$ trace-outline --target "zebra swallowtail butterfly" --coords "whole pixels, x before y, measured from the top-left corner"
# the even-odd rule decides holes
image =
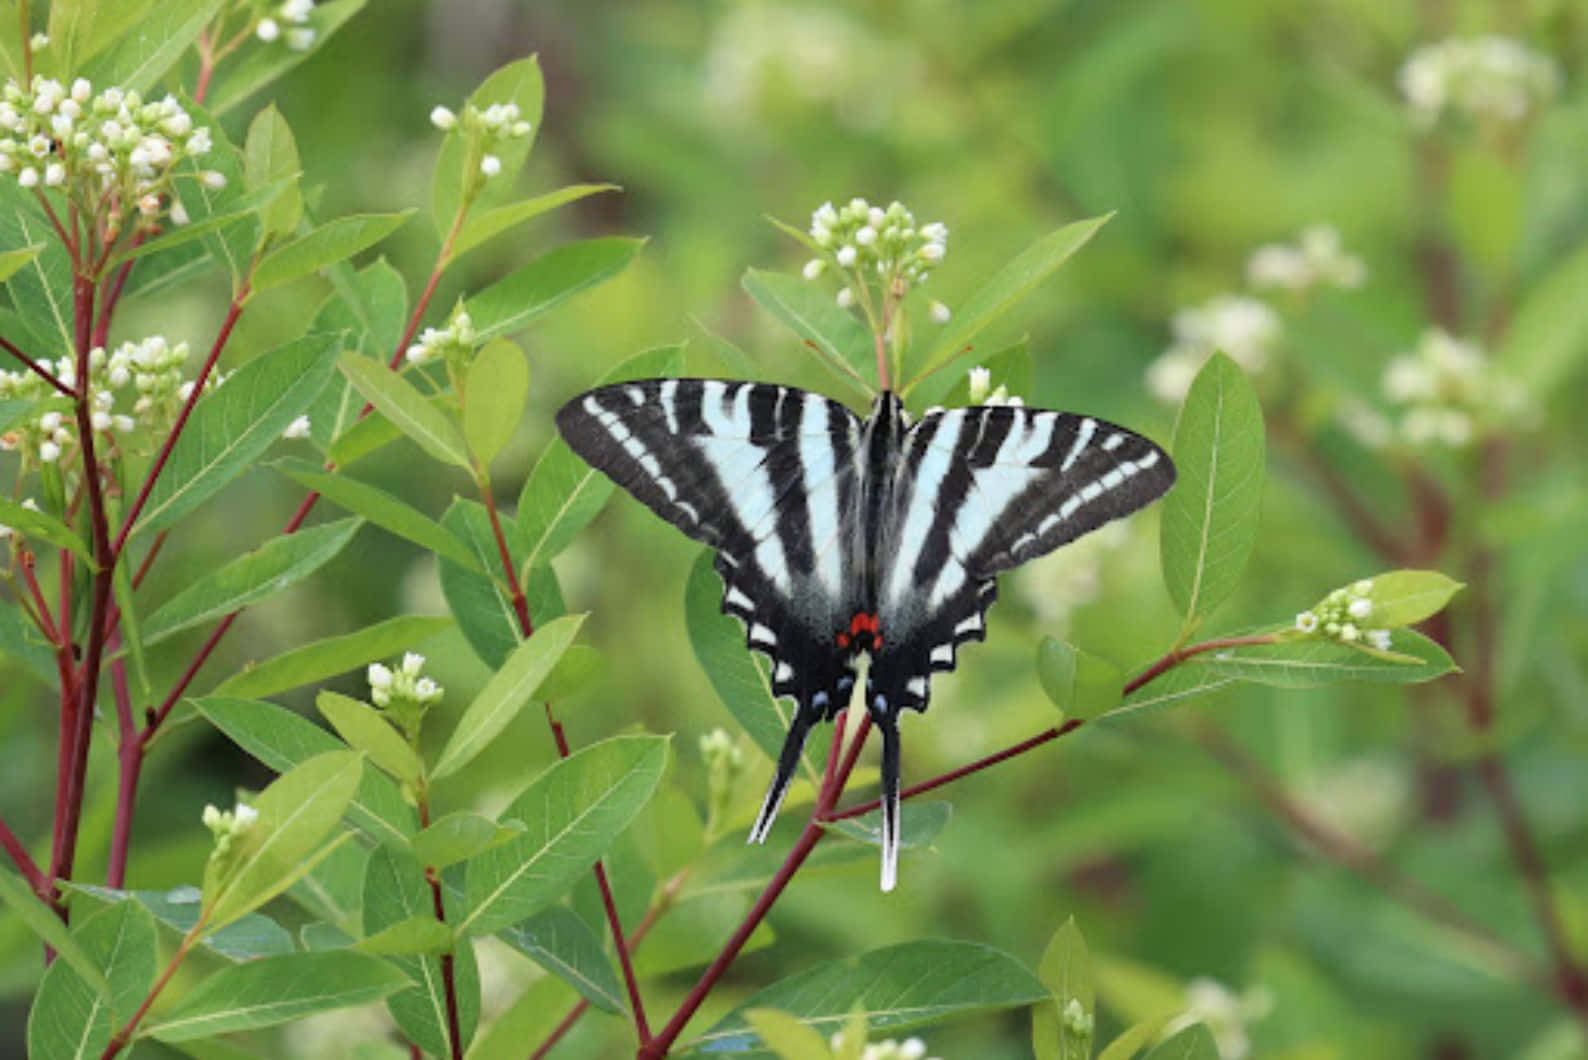
[[[749,647],[771,658],[771,691],[794,698],[796,710],[750,840],[763,842],[789,786],[811,727],[849,705],[858,654],[870,654],[864,705],[882,736],[882,890],[894,887],[899,837],[900,711],[927,709],[932,672],[954,669],[958,645],[985,637],[985,613],[996,597],[996,575],[1151,503],[1171,486],[1176,475],[1167,453],[1135,433],[1093,417],[1014,406],[984,406],[932,411],[913,424],[895,393],[883,391],[863,421],[833,399],[787,386],[707,379],[659,379],[611,384],[574,397],[556,415],[559,431],[576,453],[687,535],[712,547],[725,588],[722,610],[744,620]]]

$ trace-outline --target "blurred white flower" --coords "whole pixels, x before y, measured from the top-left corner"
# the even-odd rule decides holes
[[[1303,292],[1320,285],[1348,288],[1360,287],[1366,275],[1365,265],[1360,259],[1343,251],[1339,232],[1330,225],[1318,224],[1309,227],[1302,232],[1296,245],[1274,244],[1258,247],[1247,262],[1247,281],[1256,289],[1278,289]]]
[[[304,439],[310,436],[311,423],[309,415],[301,415],[292,420],[282,434],[283,439],[292,440]]]
[[[1395,356],[1386,365],[1381,382],[1383,396],[1391,405],[1402,406],[1396,426],[1401,439],[1413,445],[1439,444],[1456,449],[1470,444],[1486,426],[1513,427],[1530,423],[1535,412],[1524,390],[1515,380],[1502,373],[1476,345],[1435,328],[1424,331],[1415,350]]]
[[[1532,51],[1515,39],[1494,35],[1451,39],[1415,48],[1400,68],[1397,81],[1417,126],[1431,128],[1444,114],[1451,113],[1475,121],[1517,122],[1538,110],[1558,93],[1561,79],[1558,65],[1549,57]]]
[[[1272,993],[1265,987],[1255,987],[1238,996],[1224,984],[1210,978],[1197,977],[1186,986],[1186,1009],[1164,1026],[1159,1039],[1166,1039],[1195,1024],[1202,1023],[1212,1035],[1222,1060],[1242,1060],[1251,1055],[1251,1044],[1247,1026],[1266,1017],[1273,1007]]]

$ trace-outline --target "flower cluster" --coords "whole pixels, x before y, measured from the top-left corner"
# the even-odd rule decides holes
[[[810,260],[803,269],[806,279],[816,279],[832,268],[837,268],[846,282],[837,295],[839,304],[848,308],[861,299],[869,306],[869,278],[875,276],[880,287],[900,298],[911,287],[921,284],[945,257],[948,228],[939,221],[918,226],[913,213],[896,200],[885,209],[857,197],[839,209],[826,202],[813,213],[808,235],[822,256]],[[950,317],[947,307],[935,302],[932,309],[933,319],[943,323]]]
[[[404,700],[427,707],[440,701],[445,689],[421,672],[426,660],[424,656],[413,652],[406,652],[396,672],[381,663],[370,664],[366,671],[373,701],[378,707],[387,708],[395,701]]]
[[[1560,72],[1552,59],[1531,51],[1514,39],[1493,35],[1470,38],[1454,38],[1416,48],[1404,62],[1398,74],[1399,86],[1411,110],[1414,121],[1423,128],[1434,126],[1444,114],[1455,114],[1472,121],[1517,122],[1536,112],[1556,95],[1560,86]]]
[[[1089,1041],[1095,1033],[1095,1017],[1088,1013],[1078,998],[1070,997],[1061,1013],[1061,1020],[1064,1028],[1070,1035],[1083,1040]]]
[[[1147,384],[1153,395],[1166,403],[1174,404],[1183,400],[1203,362],[1216,351],[1223,351],[1251,375],[1261,373],[1267,366],[1282,331],[1280,317],[1269,305],[1257,299],[1239,295],[1219,295],[1205,304],[1177,311],[1171,321],[1173,340],[1169,348],[1148,367]]]
[[[986,367],[978,366],[969,370],[968,387],[968,394],[970,405],[994,405],[1023,406],[1023,399],[1018,396],[1012,396],[1008,393],[1007,384],[1001,383],[995,390],[991,386],[991,373]]]
[[[1296,245],[1272,244],[1261,246],[1247,260],[1247,280],[1254,289],[1278,289],[1304,293],[1316,286],[1324,285],[1342,288],[1355,288],[1361,286],[1367,271],[1360,258],[1343,252],[1339,231],[1328,224],[1317,224],[1303,230]]]
[[[493,177],[501,172],[502,164],[499,156],[493,152],[498,145],[509,138],[520,139],[528,136],[534,126],[522,118],[519,106],[514,102],[491,104],[482,109],[470,104],[465,107],[461,118],[447,107],[438,105],[431,110],[430,119],[435,127],[444,131],[450,131],[460,126],[466,135],[479,138],[480,163],[479,172],[483,178]]]
[[[232,811],[222,811],[212,804],[206,805],[201,818],[203,823],[215,836],[215,844],[211,857],[218,860],[224,858],[234,841],[249,831],[258,818],[258,811],[252,806],[239,802]]]
[[[139,427],[150,428],[151,434],[168,426],[192,392],[194,380],[184,379],[181,371],[190,354],[186,342],[172,344],[158,334],[138,342],[126,342],[108,355],[103,348],[95,347],[88,356],[90,421],[96,431],[112,435],[127,435]],[[31,418],[0,437],[0,449],[19,450],[33,455],[42,463],[55,463],[78,442],[76,421],[58,409],[47,408],[36,417]],[[0,370],[0,399],[41,400],[55,393],[41,377],[24,370],[11,372]],[[76,388],[76,361],[64,356],[48,366],[65,387]],[[117,411],[119,399],[130,392],[132,396],[131,414]],[[219,386],[223,376],[213,372],[207,387]]]
[[[1386,366],[1381,386],[1386,400],[1402,409],[1396,426],[1402,439],[1413,445],[1440,444],[1458,449],[1472,442],[1483,424],[1496,421],[1511,422],[1529,413],[1528,397],[1519,383],[1500,372],[1474,344],[1457,339],[1435,327],[1424,332],[1415,351],[1394,357]]]
[[[927,1047],[920,1038],[912,1037],[901,1042],[894,1039],[886,1039],[880,1042],[865,1045],[861,1053],[861,1060],[939,1060],[927,1057]],[[841,1033],[831,1036],[830,1045],[836,1053],[844,1048],[844,1035]]]
[[[1391,651],[1391,635],[1388,629],[1367,627],[1376,609],[1371,596],[1373,585],[1372,579],[1362,579],[1345,588],[1335,589],[1313,609],[1299,613],[1295,620],[1295,630],[1304,635],[1319,635],[1348,644],[1364,643],[1379,651]]]
[[[133,209],[144,222],[152,224],[169,204],[175,221],[185,217],[171,187],[179,163],[206,155],[213,145],[209,128],[195,127],[191,116],[169,95],[157,101],[145,101],[138,92],[109,88],[95,96],[90,81],[79,77],[69,87],[51,78],[35,77],[27,90],[10,78],[0,90],[0,173],[13,173],[21,188],[53,187],[74,195],[95,214],[102,205],[108,213],[106,239],[119,234],[125,214]],[[217,172],[203,172],[199,178],[212,189],[224,186],[225,177]]]
[[[470,316],[459,307],[455,312],[448,324],[441,328],[426,328],[415,343],[409,346],[405,354],[406,362],[415,365],[423,364],[440,356],[466,355],[473,349],[476,339]]]
[[[1251,1043],[1247,1025],[1265,1018],[1273,1010],[1273,993],[1265,987],[1258,986],[1238,995],[1220,981],[1205,977],[1191,979],[1186,988],[1186,1009],[1162,1028],[1161,1037],[1166,1039],[1197,1023],[1203,1024],[1212,1035],[1221,1060],[1243,1060],[1251,1054]]]
[[[310,48],[316,40],[316,30],[308,24],[314,5],[313,0],[283,0],[270,14],[260,18],[255,27],[255,34],[259,39],[268,43],[282,40],[290,50],[304,51]]]

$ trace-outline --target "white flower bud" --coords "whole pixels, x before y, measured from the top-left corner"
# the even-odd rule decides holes
[[[393,672],[387,667],[380,663],[371,663],[367,668],[367,679],[373,691],[382,691],[390,688],[394,677]]]
[[[233,811],[234,825],[234,834],[240,833],[246,830],[257,820],[259,815],[256,808],[248,804],[238,803]]]
[[[1368,618],[1373,610],[1373,605],[1371,600],[1364,598],[1358,598],[1351,601],[1348,607],[1348,614],[1353,618],[1360,620]]]
[[[928,262],[935,263],[942,261],[945,255],[945,249],[943,243],[930,242],[923,245],[919,253],[922,259]]]
[[[849,308],[855,304],[855,296],[853,291],[850,287],[845,287],[837,293],[836,301],[839,306],[845,308]]]
[[[205,188],[212,190],[220,190],[225,188],[227,180],[224,174],[214,170],[201,172],[200,179]]]
[[[1369,578],[1358,580],[1351,585],[1350,592],[1358,596],[1364,596],[1370,594],[1373,588],[1373,580]]]
[[[457,118],[455,113],[445,106],[437,105],[431,110],[429,118],[431,124],[438,129],[445,131],[455,128],[457,124]]]
[[[841,246],[836,254],[836,258],[837,262],[841,267],[848,268],[853,266],[857,258],[857,252],[854,246],[848,245]]]
[[[811,280],[818,278],[825,270],[827,262],[823,259],[812,259],[806,263],[802,271],[805,278]]]
[[[1369,630],[1366,635],[1371,646],[1380,651],[1390,651],[1392,647],[1391,632],[1385,629]]]
[[[30,39],[30,49],[35,52],[40,51],[48,47],[50,39],[46,33],[38,32],[33,35]]]
[[[188,224],[190,220],[189,215],[182,201],[178,199],[173,199],[170,210],[170,216],[173,223],[178,226],[184,226]]]
[[[18,182],[21,187],[29,189],[36,187],[39,182],[39,174],[35,167],[25,167],[18,173]]]
[[[425,662],[425,656],[412,652],[405,652],[401,665],[402,672],[409,677],[417,677],[422,669]]]
[[[92,96],[92,85],[87,79],[79,77],[71,84],[70,95],[72,100],[79,104],[87,103]]]
[[[260,40],[267,42],[273,42],[280,37],[281,30],[279,25],[275,19],[267,17],[261,20],[256,28],[256,34]]]
[[[210,830],[215,831],[220,826],[221,820],[221,812],[217,807],[212,804],[207,804],[201,815],[201,822]]]
[[[96,411],[91,414],[91,424],[94,429],[102,432],[109,431],[112,425],[112,418],[110,414],[104,411]]]
[[[44,463],[53,463],[57,461],[61,454],[60,446],[55,441],[45,441],[40,444],[38,453],[40,461]]]
[[[1353,643],[1360,639],[1360,629],[1353,623],[1345,623],[1340,626],[1338,636],[1344,642],[1349,643]]]
[[[1297,614],[1295,620],[1295,627],[1300,633],[1309,634],[1316,632],[1319,626],[1318,616],[1313,611],[1304,611]]]
[[[968,377],[968,396],[971,404],[980,404],[984,402],[990,392],[991,386],[990,370],[982,366],[977,366],[969,370]]]
[[[502,164],[498,156],[487,154],[481,160],[480,167],[482,174],[487,177],[493,177],[499,174],[502,168]]]
[[[934,300],[930,303],[929,312],[931,320],[940,325],[948,323],[952,316],[952,312],[948,306],[939,300]]]
[[[286,42],[289,49],[296,51],[306,51],[311,47],[316,39],[316,31],[312,28],[304,27],[290,29],[286,35]]]
[[[862,246],[870,246],[874,244],[877,238],[877,234],[875,229],[869,226],[862,226],[855,234],[854,238],[856,243]]]
[[[310,417],[306,415],[300,415],[290,422],[282,434],[283,439],[292,440],[304,439],[310,436]]]

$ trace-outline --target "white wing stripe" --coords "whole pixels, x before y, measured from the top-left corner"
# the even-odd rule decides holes
[[[1069,452],[1060,467],[1060,471],[1068,471],[1079,457],[1089,443],[1096,429],[1097,424],[1094,419],[1087,417],[1082,419],[1079,425],[1075,439]]]
[[[830,413],[826,399],[814,394],[806,394],[801,423],[800,462],[805,474],[807,518],[817,580],[829,598],[836,599],[842,596],[841,550],[837,545],[839,513],[836,474],[836,455],[830,434]]]
[[[676,393],[678,386],[678,379],[667,379],[661,385],[659,397],[669,432],[675,435],[679,433],[679,426],[676,407]]]
[[[907,598],[912,586],[914,561],[921,551],[935,517],[935,507],[924,500],[935,498],[957,454],[952,447],[940,447],[929,444],[929,439],[909,489],[909,497],[922,501],[911,506],[902,527],[892,559],[892,572],[887,591],[887,600],[895,605]],[[951,430],[957,434],[963,419],[963,412],[944,414],[938,425],[937,435]]]

